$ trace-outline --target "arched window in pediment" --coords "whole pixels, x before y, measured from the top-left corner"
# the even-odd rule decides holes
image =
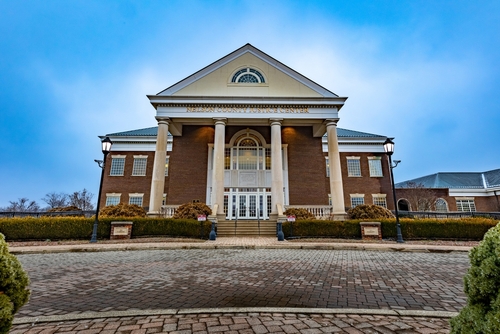
[[[231,82],[234,83],[265,83],[265,79],[264,77],[259,71],[252,68],[243,68],[236,72],[233,76]]]

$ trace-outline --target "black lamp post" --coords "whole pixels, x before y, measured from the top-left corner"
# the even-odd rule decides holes
[[[392,164],[392,159],[391,157],[394,151],[394,142],[389,138],[387,138],[383,145],[384,145],[384,149],[389,158],[389,163],[391,178],[393,197],[395,208],[396,223],[397,233],[397,242],[402,243],[404,242],[401,231],[401,226],[399,221],[399,217],[397,203],[393,173],[393,168],[397,167],[401,160],[395,160],[395,165]]]
[[[97,242],[98,215],[99,215],[100,204],[102,188],[105,168],[106,157],[111,150],[112,142],[108,136],[101,141],[102,147],[102,151],[104,156],[102,161],[95,160],[99,165],[102,169],[101,177],[98,195],[96,211],[95,220],[93,227],[93,230],[90,242],[93,243]]]

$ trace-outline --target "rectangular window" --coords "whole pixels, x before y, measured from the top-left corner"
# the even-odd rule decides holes
[[[110,176],[123,176],[124,174],[125,156],[112,156],[111,166],[110,171]]]
[[[368,157],[368,158],[370,177],[383,177],[381,159],[381,157]]]
[[[351,199],[351,207],[353,208],[359,205],[365,204],[364,201],[364,194],[352,194],[350,195]]]
[[[116,205],[120,203],[120,198],[121,194],[117,194],[114,193],[110,194],[106,194],[106,202],[105,206],[107,206]]]
[[[167,194],[164,193],[162,199],[162,205],[166,205],[166,202]]]
[[[462,212],[475,212],[476,210],[475,204],[473,198],[468,198],[458,199],[459,198],[456,199],[457,211]]]
[[[133,170],[132,173],[133,176],[144,176],[146,175],[147,157],[145,156],[134,156]]]
[[[387,208],[386,194],[374,194],[373,197],[373,204],[376,205],[386,208]]]
[[[169,170],[169,156],[166,157],[165,170],[165,176],[168,176]]]
[[[226,170],[230,170],[231,168],[231,148],[225,148],[224,166],[225,171]]]
[[[330,170],[329,161],[329,157],[325,157],[326,165],[326,177],[330,177]]]
[[[266,170],[271,170],[271,149],[269,148],[265,148],[265,154]]]
[[[142,207],[143,201],[143,194],[129,194],[129,204],[134,204]]]
[[[348,175],[350,177],[360,177],[361,175],[360,162],[360,158],[358,157],[347,157],[347,161]]]

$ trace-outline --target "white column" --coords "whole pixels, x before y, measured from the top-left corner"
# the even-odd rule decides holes
[[[283,178],[282,151],[281,129],[281,125],[282,119],[270,119],[271,133],[271,203],[272,205],[271,214],[278,214],[277,205],[279,204],[283,210],[284,203],[283,186],[284,185]]]
[[[218,205],[216,214],[223,214],[224,204],[224,166],[225,144],[225,127],[227,119],[223,118],[214,119],[215,123],[214,149],[213,154],[212,194],[212,209],[214,209],[216,204]]]
[[[165,180],[166,157],[168,134],[168,128],[170,120],[167,118],[156,117],[158,124],[158,128],[155,153],[150,195],[149,210],[148,215],[159,215],[163,197]]]
[[[337,133],[337,125],[338,119],[330,119],[325,121],[326,125],[328,142],[328,150],[330,178],[330,190],[332,202],[332,213],[341,215],[346,213],[345,212],[344,196],[343,189],[341,167]]]

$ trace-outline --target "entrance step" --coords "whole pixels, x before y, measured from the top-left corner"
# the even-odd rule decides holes
[[[260,231],[259,228],[259,222],[256,220],[238,220],[235,225],[235,221],[225,220],[227,221],[219,221],[217,224],[217,236],[223,237],[242,236],[276,236],[276,221],[272,221],[268,220],[260,221]]]

